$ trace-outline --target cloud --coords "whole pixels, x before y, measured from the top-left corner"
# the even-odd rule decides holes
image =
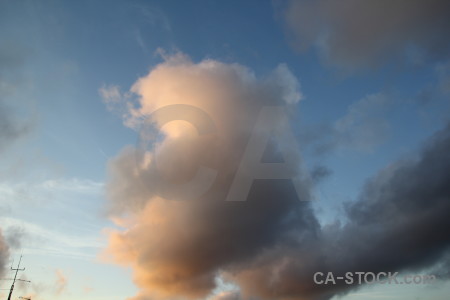
[[[24,61],[25,57],[23,49],[5,39],[0,46],[0,154],[16,141],[28,133],[30,127],[29,123],[25,122],[18,117],[17,113],[11,104],[10,97],[13,96],[22,85],[22,80],[21,67]],[[13,248],[17,246],[19,241],[11,236],[5,237],[2,233],[2,228],[0,228],[0,278],[3,274],[5,264],[9,257],[10,246],[8,245],[8,241]]]
[[[224,201],[226,196],[259,112],[263,105],[295,105],[301,98],[298,81],[285,65],[281,65],[271,74],[263,78],[257,78],[249,69],[237,64],[226,64],[212,60],[205,60],[195,64],[182,54],[168,57],[133,85],[131,91],[138,96],[138,106],[133,107],[127,122],[137,123],[157,109],[172,104],[187,104],[200,108],[210,116],[216,129],[213,134],[198,136],[193,127],[185,122],[171,122],[163,126],[163,136],[156,135],[156,143],[146,151],[144,160],[136,162],[136,147],[125,148],[109,165],[109,182],[106,187],[113,219],[126,226],[123,231],[111,231],[108,253],[116,263],[133,266],[134,282],[142,290],[136,299],[195,298],[206,297],[216,287],[216,277],[221,270],[244,267],[255,256],[279,244],[308,239],[318,226],[308,202],[299,201],[292,182],[288,180],[255,180],[247,201],[241,202]],[[166,200],[158,195],[155,175],[147,166],[156,159],[160,173],[176,182],[189,181],[200,164],[218,171],[215,182],[206,194],[192,199]],[[301,200],[308,200],[311,182],[306,177],[301,183]],[[292,166],[299,175],[305,173],[298,155]],[[153,123],[164,124],[164,120],[157,117]]]
[[[306,0],[290,0],[284,6],[283,14],[288,30],[288,35],[295,48],[302,50],[314,45],[327,60],[337,65],[349,68],[368,67],[373,67],[390,60],[406,57],[409,62],[420,62],[430,60],[444,60],[449,58],[450,45],[448,39],[450,32],[450,3],[445,0],[433,0],[429,1],[411,0],[389,1],[390,0],[372,1],[344,0],[345,1],[325,0],[314,1]]]
[[[30,181],[16,182],[0,182],[0,198],[3,199],[0,208],[0,222],[4,237],[11,251],[20,250],[26,254],[51,255],[77,259],[90,260],[95,259],[95,252],[105,244],[98,236],[98,231],[101,225],[96,223],[100,210],[96,202],[101,195],[103,184],[89,180],[74,178],[58,178],[35,182]],[[36,215],[36,210],[44,211],[53,216],[64,215],[64,219],[58,221],[59,228],[48,228],[49,221],[53,226],[51,220]],[[68,230],[73,233],[67,235]],[[74,224],[72,220],[78,220]],[[66,232],[62,233],[63,228]]]
[[[141,158],[137,147],[128,146],[109,163],[109,180],[106,186],[111,217],[123,230],[110,230],[108,248],[105,253],[113,262],[133,267],[133,281],[141,289],[135,299],[204,299],[208,297],[277,300],[323,300],[356,289],[356,285],[317,285],[312,281],[316,271],[333,272],[339,276],[352,271],[380,272],[417,270],[441,264],[449,251],[450,241],[447,232],[449,225],[450,125],[430,138],[416,157],[400,160],[386,167],[368,181],[358,198],[345,206],[346,222],[319,226],[309,202],[299,201],[291,182],[284,180],[275,181],[255,180],[247,201],[241,202],[224,201],[250,135],[254,130],[256,116],[262,105],[273,104],[293,105],[300,100],[292,85],[286,84],[293,78],[292,74],[281,76],[273,75],[260,79],[244,66],[207,60],[194,64],[183,54],[168,57],[133,85],[131,90],[137,97],[137,105],[131,105],[127,122],[141,123],[155,110],[170,104],[189,104],[202,109],[213,119],[217,131],[200,136],[184,121],[168,123],[159,115],[152,119],[151,128],[164,124],[161,134],[145,130],[141,137],[149,135],[153,142]],[[200,164],[219,170],[215,182],[205,195],[190,199],[166,200],[159,193],[156,172],[148,167],[156,162],[161,175],[173,182],[183,183],[192,179]],[[336,123],[336,130],[345,133],[348,127],[359,126],[374,108],[384,107],[386,98],[376,93],[349,107],[348,114]],[[311,187],[328,172],[320,167],[309,177],[298,154],[293,167],[302,177],[300,195],[301,200],[311,199]],[[239,287],[236,293],[212,296],[218,277]],[[284,147],[284,141],[280,138],[278,147]],[[192,117],[192,122],[201,122]]]
[[[169,33],[172,31],[172,27],[169,19],[165,13],[160,9],[156,7],[147,6],[139,5],[135,5],[136,7],[139,11],[144,17],[146,22],[154,26],[158,25],[159,26],[167,32]]]
[[[210,300],[239,300],[241,299],[240,294],[238,291],[227,291],[218,294],[213,298]]]
[[[210,116],[221,139],[216,141],[214,136],[197,137],[193,127],[183,122],[172,122],[161,128],[167,139],[158,145],[158,150],[145,153],[145,160],[154,161],[157,154],[160,171],[183,180],[183,174],[187,173],[184,179],[189,177],[198,164],[198,160],[207,153],[202,148],[209,149],[215,142],[214,151],[229,152],[235,156],[242,155],[243,148],[259,111],[263,105],[273,105],[282,103],[293,105],[300,101],[299,83],[285,65],[281,65],[268,77],[258,81],[250,70],[238,64],[227,65],[213,60],[205,60],[198,64],[193,63],[184,55],[180,53],[172,56],[165,56],[165,62],[157,66],[146,76],[138,80],[130,90],[139,97],[137,101],[129,96],[124,98],[128,113],[124,115],[124,124],[136,128],[145,127],[144,118],[159,108],[174,104],[186,104],[200,108]],[[112,176],[108,191],[112,206],[122,206],[129,208],[146,202],[148,198],[155,195],[151,177],[155,174],[142,174],[136,169],[136,150],[131,147],[125,149],[109,166]],[[212,158],[205,165],[220,167]],[[187,153],[198,156],[192,159],[182,159]],[[158,124],[164,124],[164,117],[160,120],[154,120]],[[222,166],[235,172],[232,166]],[[145,185],[139,184],[145,176]],[[236,157],[230,157],[236,161]],[[221,162],[226,164],[231,162]]]
[[[349,106],[347,114],[335,122],[334,127],[336,142],[342,147],[347,147],[357,149],[364,151],[369,151],[384,141],[388,135],[389,123],[384,119],[386,109],[390,103],[389,97],[381,93],[369,95],[354,103]]]
[[[36,186],[36,188],[41,188],[48,191],[65,192],[70,192],[84,194],[100,194],[103,187],[103,183],[93,181],[88,179],[70,178],[68,179],[49,179],[44,181]]]
[[[8,147],[12,143],[24,134],[28,129],[16,119],[8,103],[7,98],[10,94],[14,93],[16,87],[15,83],[17,79],[14,73],[22,63],[23,57],[16,51],[15,47],[11,47],[10,43],[6,43],[0,46],[0,153]],[[0,227],[0,276],[2,276],[6,262],[9,257],[9,247],[3,234]]]
[[[301,129],[300,137],[304,144],[311,148],[315,154],[324,154],[337,149],[349,149],[367,153],[372,151],[381,144],[386,141],[389,136],[390,125],[387,117],[387,113],[393,102],[392,97],[383,92],[378,93],[369,94],[349,105],[346,114],[332,123],[318,125],[308,128]]]
[[[6,240],[9,247],[15,250],[20,249],[22,242],[22,241],[27,235],[25,231],[22,227],[16,226],[11,226],[10,228],[6,227]]]
[[[96,257],[90,250],[96,250],[104,245],[97,236],[88,235],[84,233],[80,236],[64,234],[57,230],[46,228],[36,223],[25,221],[10,217],[0,217],[7,243],[11,242],[10,248],[13,249],[20,247],[24,250],[26,254],[33,254],[49,256],[61,256],[67,258],[87,260],[90,261]],[[18,232],[18,236],[13,235]]]
[[[20,70],[24,62],[25,55],[17,45],[6,42],[0,46],[0,151],[2,151],[15,141],[26,134],[29,131],[30,127],[28,123],[23,121],[16,115],[9,98],[16,94],[19,89],[23,84]]]
[[[376,270],[381,269],[418,268],[436,263],[449,248],[450,244],[450,239],[446,231],[450,224],[448,216],[450,212],[450,188],[448,184],[450,177],[450,124],[430,138],[421,153],[414,159],[401,160],[388,166],[367,183],[364,189],[359,201],[348,205],[347,209],[350,222],[347,231],[354,236],[358,236],[362,238],[362,234],[370,238],[370,247],[371,259],[366,261],[367,267]],[[361,261],[366,260],[368,254],[359,253]]]
[[[447,264],[450,247],[450,238],[448,234],[450,207],[450,188],[448,184],[450,177],[450,124],[428,140],[423,150],[414,158],[400,160],[388,166],[367,182],[358,200],[347,204],[346,209],[348,222],[344,224],[336,223],[322,227],[318,239],[306,247],[288,247],[282,246],[266,251],[265,255],[257,257],[243,269],[232,272],[230,276],[240,287],[243,294],[256,295],[263,299],[329,299],[334,295],[347,292],[356,287],[342,284],[330,285],[315,285],[312,280],[314,272],[333,272],[335,276],[344,276],[346,272],[366,271],[364,272],[416,271],[437,265],[440,269]]]
[[[9,247],[2,233],[2,231],[0,228],[0,276],[3,276],[6,264],[9,258]]]
[[[326,167],[322,165],[316,165],[311,171],[311,177],[314,183],[317,183],[321,181],[325,178],[331,175],[332,171]]]
[[[0,196],[3,200],[0,204],[0,218],[13,215],[20,218],[30,220],[36,220],[35,209],[47,210],[52,214],[65,214],[67,223],[62,223],[70,224],[69,219],[73,218],[78,220],[77,226],[80,230],[87,231],[93,230],[81,225],[91,224],[96,222],[96,213],[100,214],[97,198],[102,196],[103,188],[103,183],[84,179],[74,178],[54,178],[36,182],[31,180],[18,182],[5,181],[0,183]],[[49,220],[42,219],[44,222]],[[2,224],[3,229],[6,225]]]
[[[28,132],[28,127],[22,125],[24,124],[19,123],[13,118],[11,116],[12,113],[10,108],[3,102],[0,94],[0,152],[6,148],[12,143],[21,137]]]
[[[99,89],[99,93],[103,100],[109,110],[114,110],[113,105],[118,104],[116,103],[120,102],[122,97],[118,86],[114,85],[107,86],[105,85]]]
[[[438,75],[438,87],[440,91],[441,92],[445,94],[450,94],[450,61],[447,61],[449,62],[439,64],[436,68],[436,71]]]
[[[49,279],[48,281],[42,281],[42,278],[35,278],[31,280],[31,283],[23,282],[21,286],[17,286],[17,287],[21,293],[27,295],[23,297],[34,299],[44,299],[50,296],[56,296],[60,297],[67,293],[68,289],[69,281],[64,271],[59,269],[51,270],[54,277]],[[21,277],[26,280],[30,280],[24,273]]]
[[[56,279],[54,287],[55,289],[55,293],[57,296],[61,296],[62,293],[64,293],[67,287],[68,281],[66,277],[61,270],[56,270]]]
[[[450,60],[445,62],[441,62],[436,64],[434,68],[434,77],[432,81],[426,84],[422,88],[418,90],[413,100],[422,108],[429,107],[435,105],[439,103],[444,105],[444,107],[449,103],[450,87]],[[445,120],[447,115],[445,110],[443,110],[444,118]],[[433,118],[436,118],[436,115],[433,115]]]

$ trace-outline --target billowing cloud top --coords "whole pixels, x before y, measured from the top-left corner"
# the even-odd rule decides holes
[[[135,124],[161,107],[176,104],[189,105],[199,108],[210,116],[215,128],[214,133],[199,136],[187,122],[171,122],[162,127],[165,135],[145,151],[145,159],[136,161],[136,149],[129,147],[110,163],[110,180],[108,190],[113,217],[128,216],[127,220],[120,220],[120,224],[127,224],[128,231],[112,233],[109,250],[119,262],[133,265],[135,272],[135,282],[143,289],[143,295],[160,299],[166,297],[184,297],[195,298],[207,296],[214,287],[216,275],[225,270],[239,269],[254,257],[281,243],[297,242],[314,232],[317,225],[307,202],[300,202],[291,181],[280,180],[268,186],[265,180],[256,181],[247,201],[238,203],[224,201],[249,137],[253,132],[255,120],[263,105],[295,105],[300,99],[299,83],[285,65],[279,65],[272,74],[262,79],[257,79],[251,71],[240,65],[208,60],[195,64],[183,55],[179,54],[168,58],[133,85],[131,91],[138,95],[138,105],[130,106],[125,122]],[[192,178],[199,166],[206,166],[217,171],[217,176],[212,186],[204,195],[191,199],[184,199],[182,193],[177,201],[164,200],[158,192],[157,173],[181,183]],[[303,201],[309,198],[309,182],[306,176],[301,185]],[[150,123],[157,126],[164,124],[164,117],[157,116]],[[297,159],[292,167],[301,174],[301,162]],[[157,161],[157,172],[149,168],[153,161]],[[181,112],[189,115],[189,109]],[[196,123],[194,115],[192,122]]]

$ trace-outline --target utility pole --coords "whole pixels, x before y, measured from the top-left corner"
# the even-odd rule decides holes
[[[13,279],[12,279],[13,281],[10,290],[8,298],[8,300],[12,300],[11,299],[15,284],[16,281],[20,281],[29,282],[31,281],[21,279],[17,279],[17,275],[19,271],[25,271],[25,268],[22,268],[21,270],[20,266],[22,258],[22,256],[21,254],[17,268],[13,268],[11,265],[11,270],[14,271],[15,271],[15,275]]]

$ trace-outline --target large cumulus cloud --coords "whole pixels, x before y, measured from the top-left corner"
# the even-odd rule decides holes
[[[165,62],[152,69],[148,75],[138,80],[131,91],[139,97],[137,105],[128,105],[129,110],[125,117],[126,124],[133,126],[160,107],[175,104],[188,104],[200,108],[208,114],[214,122],[216,129],[213,134],[198,137],[191,125],[181,122],[172,122],[163,127],[164,137],[159,136],[155,145],[146,150],[144,160],[136,162],[136,149],[130,146],[109,163],[110,181],[107,189],[111,202],[109,207],[113,218],[127,229],[122,232],[113,232],[110,237],[109,251],[117,262],[132,265],[134,270],[134,280],[141,289],[143,298],[199,298],[207,296],[216,285],[216,278],[223,270],[243,267],[254,257],[276,245],[307,240],[313,237],[318,226],[308,201],[297,201],[310,199],[310,179],[305,173],[298,155],[292,166],[300,179],[300,192],[298,196],[290,180],[263,181],[255,181],[247,201],[241,202],[224,201],[250,136],[253,132],[254,123],[263,105],[282,105],[293,106],[300,100],[299,83],[285,65],[280,65],[268,76],[259,80],[248,68],[235,64],[230,65],[211,60],[206,60],[196,64],[183,55],[179,54],[166,58]],[[153,160],[157,161],[159,173],[176,182],[184,182],[192,177],[200,164],[218,171],[211,189],[201,196],[193,199],[183,199],[183,193],[178,201],[165,200],[158,194],[152,171],[147,167]],[[118,93],[101,92],[105,96]],[[159,118],[153,121],[158,124]]]

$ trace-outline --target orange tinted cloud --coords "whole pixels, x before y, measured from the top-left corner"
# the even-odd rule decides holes
[[[308,204],[299,202],[292,186],[285,182],[272,185],[261,182],[252,191],[246,203],[234,203],[224,201],[260,109],[265,105],[282,105],[293,107],[301,100],[298,81],[285,65],[278,66],[273,73],[262,79],[256,78],[252,71],[238,64],[226,64],[210,59],[195,64],[182,54],[169,57],[151,70],[149,74],[138,80],[130,90],[137,96],[137,104],[126,104],[129,110],[125,117],[125,123],[133,127],[157,109],[172,104],[190,105],[202,109],[213,120],[215,128],[214,134],[201,136],[186,122],[171,122],[162,128],[163,134],[152,147],[146,149],[145,160],[136,163],[136,148],[126,147],[109,165],[110,180],[107,186],[111,215],[117,224],[125,225],[124,231],[112,231],[107,252],[115,263],[132,266],[134,273],[134,281],[142,293],[136,299],[169,299],[186,298],[195,299],[207,296],[215,288],[217,275],[224,270],[231,270],[249,263],[253,257],[274,246],[293,232],[309,234],[317,225]],[[153,179],[156,175],[146,168],[156,159],[159,173],[169,180],[180,183],[189,181],[201,165],[217,170],[217,176],[211,188],[205,194],[193,199],[166,200],[158,194],[158,186]],[[305,181],[301,184],[305,195],[309,197],[309,182]],[[157,117],[154,121],[156,125],[164,125],[164,120]],[[298,172],[301,173],[301,161],[296,161]],[[124,100],[130,101],[129,94]],[[291,219],[285,219],[291,214]]]
[[[67,278],[61,270],[57,270],[55,271],[56,275],[56,279],[55,284],[54,286],[56,295],[60,296],[66,290],[68,282]]]

